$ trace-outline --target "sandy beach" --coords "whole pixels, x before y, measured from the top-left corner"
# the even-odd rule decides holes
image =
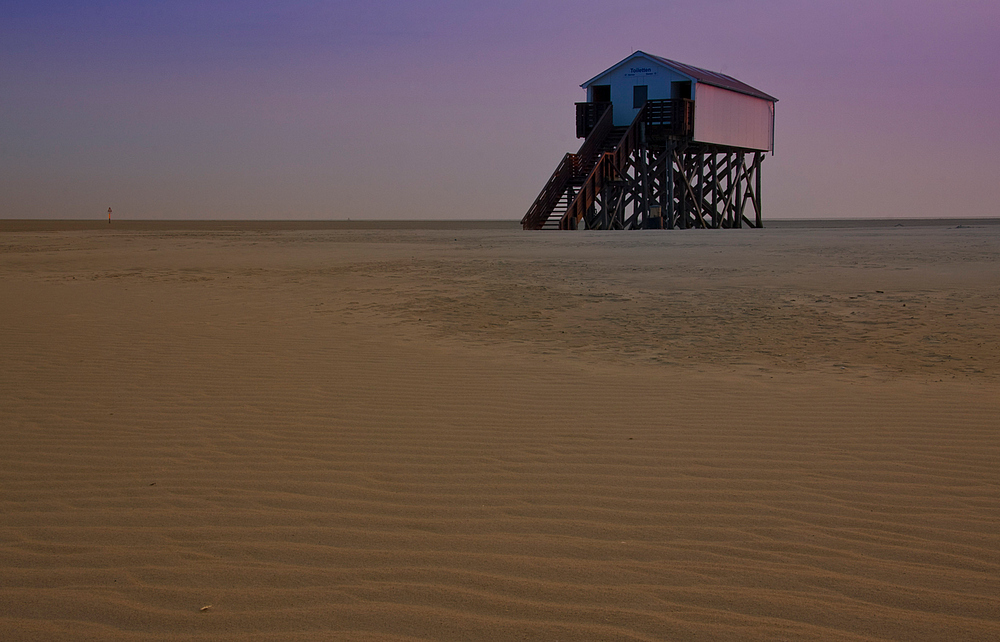
[[[1000,224],[781,226],[761,230],[588,233],[526,233],[509,225],[321,225],[0,222],[0,640],[997,640],[1000,632]]]

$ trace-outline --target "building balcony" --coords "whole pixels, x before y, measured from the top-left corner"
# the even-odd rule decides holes
[[[611,108],[612,102],[582,102],[576,104],[576,134],[577,138],[587,138],[605,112]]]
[[[655,135],[664,135],[674,137],[689,137],[693,134],[694,112],[694,101],[689,99],[668,99],[664,100],[647,100],[641,114],[649,133]],[[612,108],[612,102],[582,102],[576,104],[577,138],[587,138],[606,111]]]

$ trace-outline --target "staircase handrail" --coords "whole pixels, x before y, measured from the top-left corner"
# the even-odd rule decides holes
[[[624,160],[630,156],[638,144],[641,130],[640,124],[644,122],[646,109],[644,105],[639,111],[613,152],[603,153],[588,175],[586,180],[569,206],[560,221],[560,229],[569,229],[569,220],[574,219],[578,222],[596,199],[596,195],[603,189],[605,178],[622,168]]]
[[[585,181],[560,219],[559,228],[569,228],[569,221],[582,219],[604,186],[605,182],[622,173],[628,158],[639,145],[643,125],[661,132],[665,129],[672,136],[688,136],[693,130],[694,102],[687,99],[648,100],[640,109],[612,152],[600,153],[608,137],[614,129],[612,105],[608,104],[576,154],[566,154],[521,221],[523,229],[541,229],[557,206],[570,184]]]
[[[521,221],[522,229],[541,229],[550,214],[555,208],[574,174],[574,170],[577,164],[576,154],[566,153],[547,182]]]
[[[609,103],[607,107],[577,152],[577,164],[574,170],[574,177],[578,179],[586,178],[599,159],[600,151],[605,139],[614,127],[613,118],[613,106]]]

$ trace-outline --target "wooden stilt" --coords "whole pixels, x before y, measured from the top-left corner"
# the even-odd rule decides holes
[[[735,213],[736,227],[741,228],[743,223],[744,215],[744,204],[745,202],[743,188],[743,181],[738,178],[736,184],[736,202],[735,200],[736,209]],[[737,176],[745,172],[745,153],[741,151],[736,153],[737,161]]]
[[[755,156],[755,198],[756,224],[757,228],[763,228],[762,217],[761,184],[762,183],[761,172],[761,167],[764,155],[763,153],[757,153]]]
[[[673,145],[668,145],[664,163],[665,171],[664,185],[666,193],[667,207],[666,212],[668,229],[674,229],[677,213],[675,202],[674,189],[674,162],[675,154]]]

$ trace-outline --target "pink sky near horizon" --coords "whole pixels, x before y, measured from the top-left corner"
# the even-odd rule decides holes
[[[776,111],[776,153],[764,163],[764,213],[766,218],[998,216],[992,190],[1000,165],[997,97],[1000,92],[1000,5],[990,2],[700,2],[512,2],[478,6],[453,1],[417,2],[46,2],[4,7],[0,39],[0,218],[100,218],[110,205],[122,219],[344,219],[349,218],[520,219],[563,153],[575,150],[573,102],[585,99],[579,84],[638,49],[734,76],[779,98]]]

